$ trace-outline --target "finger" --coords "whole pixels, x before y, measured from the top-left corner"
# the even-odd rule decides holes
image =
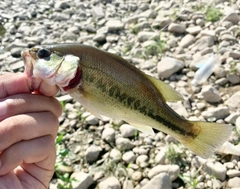
[[[23,73],[11,73],[7,74],[0,76],[0,98],[3,98],[10,95],[20,93],[31,93],[32,91],[31,81],[28,81],[32,79],[28,77],[27,76],[27,75]],[[41,94],[48,96],[52,96],[56,95],[59,90],[60,89],[56,86],[52,86],[43,81],[43,83],[42,81],[38,87],[38,91],[39,90]]]
[[[58,117],[60,116],[62,112],[62,108],[60,104],[56,99],[52,97],[48,97],[40,95],[24,94],[18,94],[10,96],[6,99],[1,99],[0,102],[0,121],[6,118],[14,115],[32,112],[39,112],[48,111],[52,112]]]
[[[22,141],[13,145],[1,153],[0,160],[1,164],[0,171],[0,175],[3,175],[9,172],[20,165],[21,166],[29,173],[35,177],[36,178],[40,179],[45,177],[45,173],[44,170],[49,171],[53,171],[55,160],[56,155],[55,152],[55,148],[54,139],[49,135],[38,138],[26,141]],[[29,165],[32,164],[34,165]]]
[[[47,135],[51,135],[54,139],[56,137],[58,129],[59,123],[58,124],[58,119],[53,113],[49,112],[42,112],[40,113],[22,114],[8,118],[0,122],[0,151],[2,151],[7,148],[16,143],[23,140],[28,140],[39,137]]]
[[[0,76],[0,98],[3,98],[10,95],[20,93],[30,93],[31,91],[28,85],[28,83],[26,75],[22,73],[9,73],[11,74],[7,74]]]

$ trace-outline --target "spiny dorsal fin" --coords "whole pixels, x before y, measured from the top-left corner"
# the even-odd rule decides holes
[[[165,102],[170,101],[182,101],[184,100],[182,96],[175,90],[173,88],[162,81],[152,77],[148,75],[146,75],[148,79],[152,81],[152,82],[158,90],[162,95],[165,101]]]

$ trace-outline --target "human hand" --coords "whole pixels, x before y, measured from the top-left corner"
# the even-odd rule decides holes
[[[28,80],[25,74],[18,74],[9,74],[0,76],[0,188],[3,189],[38,189],[47,188],[54,172],[54,168],[56,155],[55,150],[55,138],[57,134],[58,126],[58,118],[61,114],[61,106],[55,98],[51,97],[57,93],[58,89],[54,86],[49,86],[45,83],[41,84],[38,91],[44,95],[32,94],[29,86],[28,85]]]

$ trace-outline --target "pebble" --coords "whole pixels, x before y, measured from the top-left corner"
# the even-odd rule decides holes
[[[168,30],[169,31],[175,33],[181,33],[179,34],[184,33],[186,32],[186,28],[180,24],[175,23],[171,23],[170,25],[169,23]]]
[[[71,175],[72,180],[74,178],[73,182],[72,183],[72,187],[75,189],[88,189],[90,185],[92,185],[94,181],[93,180],[92,176],[89,174],[82,172],[75,172],[72,174]]]
[[[110,157],[115,161],[120,161],[122,158],[122,154],[119,150],[114,148],[115,149],[112,149],[110,153]]]
[[[136,158],[136,163],[139,167],[143,168],[148,167],[149,163],[148,160],[149,162],[149,157],[146,155],[141,155]]]
[[[120,20],[119,20],[112,19],[108,20],[106,24],[107,30],[109,32],[114,32],[120,30],[122,30],[124,26],[124,22],[123,24]]]
[[[134,127],[128,124],[124,124],[120,126],[119,131],[120,129],[121,135],[125,138],[130,138],[136,136],[136,135],[138,132],[138,130]]]
[[[160,173],[164,173],[162,172],[168,173],[168,174],[170,177],[171,181],[175,180],[178,176],[180,172],[180,167],[177,165],[156,165],[156,166],[149,170],[148,177],[151,179],[155,176]]]
[[[147,184],[142,187],[142,189],[171,189],[172,183],[170,177],[167,173],[161,173],[157,175],[152,178]]]
[[[124,138],[121,137],[117,138],[115,142],[116,142],[116,144],[117,148],[121,151],[125,151],[130,150],[135,146],[128,138]]]
[[[233,177],[235,178],[230,178],[228,181],[228,185],[227,183],[228,187],[233,188],[234,188],[238,189],[240,186],[240,177]]]
[[[183,48],[189,47],[190,45],[194,43],[194,40],[196,38],[192,35],[191,34],[187,34],[187,35],[183,37],[181,41],[179,42],[179,46]]]
[[[233,24],[238,24],[239,20],[240,22],[240,17],[237,13],[233,12],[225,16],[222,20],[222,22],[227,21],[229,21]]]
[[[112,128],[105,128],[102,133],[102,134],[101,138],[106,141],[109,142],[114,142],[115,140],[115,130]]]
[[[206,85],[202,88],[201,92],[203,96],[205,101],[208,102],[212,103],[216,103],[221,101],[221,97],[217,89],[211,85]]]
[[[101,148],[101,147],[93,145],[89,146],[91,147],[88,147],[85,153],[85,155],[87,162],[92,163],[96,161],[97,160],[100,153],[102,149]]]
[[[228,107],[222,106],[220,107],[215,107],[217,108],[211,107],[207,109],[208,110],[202,112],[202,116],[207,119],[210,118],[223,119],[225,118],[230,114],[229,109]]]
[[[184,67],[184,63],[183,62],[173,58],[167,57],[165,58],[163,58],[158,64],[158,74],[159,78],[169,78],[171,76],[175,73],[182,69]]]
[[[90,116],[87,116],[85,120],[87,124],[92,125],[97,125],[99,123],[99,119],[93,115],[88,115]]]
[[[222,181],[224,181],[226,177],[226,174],[227,170],[225,166],[219,162],[216,162],[208,161],[204,167],[203,169],[210,175],[215,175],[213,176]]]
[[[110,176],[112,177],[109,177],[102,181],[98,184],[98,189],[121,189],[121,186],[119,181],[116,177]]]
[[[129,151],[125,152],[122,156],[122,160],[126,163],[128,164],[135,161],[136,160],[136,156],[132,151]]]
[[[236,92],[230,97],[230,98],[225,101],[225,104],[231,108],[239,108],[240,106],[240,91]]]

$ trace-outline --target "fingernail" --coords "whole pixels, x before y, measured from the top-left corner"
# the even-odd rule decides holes
[[[6,114],[7,112],[7,106],[6,102],[2,101],[4,102],[0,102],[0,116],[2,116]]]

